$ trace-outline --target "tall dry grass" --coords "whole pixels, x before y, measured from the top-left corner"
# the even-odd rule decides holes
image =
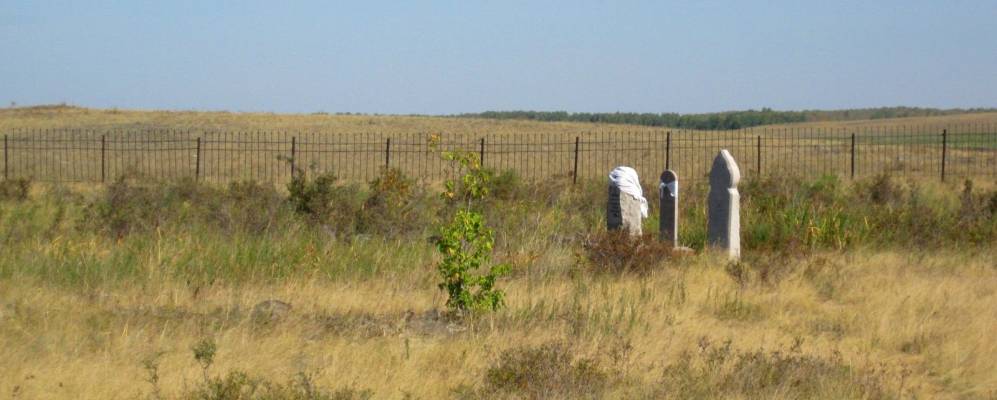
[[[436,287],[435,254],[428,237],[445,204],[385,196],[385,186],[336,183],[317,204],[347,204],[358,196],[356,207],[300,209],[274,189],[246,183],[220,188],[186,182],[148,185],[128,181],[107,187],[34,186],[26,199],[12,188],[0,203],[0,394],[20,398],[192,398],[235,371],[280,384],[307,375],[311,386],[342,394],[370,390],[375,398],[703,398],[989,398],[997,392],[997,343],[992,334],[997,318],[996,192],[982,184],[964,193],[961,186],[898,181],[885,177],[853,184],[832,179],[748,181],[744,187],[744,260],[734,265],[707,251],[691,257],[654,259],[642,273],[599,273],[584,249],[585,237],[602,233],[604,182],[584,182],[578,186],[517,183],[506,175],[497,181],[485,218],[498,230],[497,259],[512,264],[513,274],[501,281],[509,306],[497,313],[456,321],[441,313],[445,299]],[[691,186],[683,193],[683,243],[702,249],[704,188]],[[403,218],[425,220],[422,225],[371,226],[366,213],[384,197],[420,212]],[[284,319],[262,322],[253,316],[254,305],[268,299],[281,299],[294,307]],[[192,347],[208,339],[219,349],[207,372],[193,357]]]
[[[725,270],[721,259],[707,255],[665,267],[645,277],[523,278],[502,282],[509,295],[508,309],[469,324],[451,324],[434,316],[443,301],[432,284],[432,273],[423,267],[401,279],[391,275],[354,281],[333,282],[319,278],[296,278],[273,285],[234,286],[221,283],[200,287],[169,280],[101,289],[60,288],[52,285],[2,281],[3,309],[0,392],[25,398],[133,398],[152,393],[142,362],[153,356],[158,362],[162,392],[173,397],[200,382],[201,371],[188,349],[203,338],[212,338],[220,348],[211,373],[241,370],[280,381],[300,372],[314,373],[317,386],[370,388],[377,398],[446,398],[459,386],[484,386],[486,372],[506,350],[567,342],[572,357],[594,359],[615,376],[599,397],[622,398],[686,395],[666,382],[668,368],[681,361],[683,353],[700,354],[703,342],[730,342],[734,352],[788,352],[797,344],[801,354],[847,368],[889,397],[985,398],[997,391],[997,346],[991,333],[997,322],[993,254],[911,254],[889,252],[823,253],[785,263],[789,272],[778,283],[736,282]],[[295,306],[289,318],[271,326],[254,325],[248,313],[255,302],[277,297]],[[717,396],[795,398],[789,385],[756,394],[738,387]],[[816,398],[838,398],[840,393],[819,391]],[[155,270],[154,260],[146,260],[141,268]]]

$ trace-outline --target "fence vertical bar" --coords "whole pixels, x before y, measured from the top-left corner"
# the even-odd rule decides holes
[[[946,165],[947,141],[947,129],[943,129],[942,136],[942,141],[941,164],[941,181],[943,182],[945,181],[946,173],[945,169]]]
[[[762,171],[762,147],[761,136],[757,134],[756,139],[756,156],[757,174],[760,178]]]
[[[666,152],[665,169],[671,169],[670,167],[671,139],[671,131],[667,131],[666,134]]]
[[[294,179],[295,168],[296,148],[296,137],[292,135],[291,146],[290,169],[291,176],[290,174],[291,179]]]
[[[8,172],[8,135],[4,134],[4,180],[8,180],[9,179]]]
[[[105,168],[106,162],[106,135],[102,135],[101,138],[101,183],[105,182],[106,176],[106,166]]]
[[[198,181],[200,176],[201,156],[201,137],[197,137],[196,140],[195,166],[195,181]]]
[[[390,153],[391,141],[390,137],[386,138],[385,157],[385,169],[389,168],[390,166]]]
[[[856,134],[853,132],[851,135],[850,163],[850,172],[851,180],[855,178],[856,165],[855,161],[856,157]]]
[[[580,141],[580,137],[576,136],[574,151],[574,155],[573,178],[573,184],[577,184],[578,172],[579,151]]]
[[[483,136],[480,140],[479,159],[479,160],[481,167],[484,167],[485,144],[485,139]]]

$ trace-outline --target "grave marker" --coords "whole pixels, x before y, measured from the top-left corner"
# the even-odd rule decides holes
[[[710,183],[710,191],[708,197],[708,229],[707,236],[709,245],[723,249],[731,260],[737,260],[740,256],[739,193],[737,187],[741,176],[738,166],[728,150],[724,149],[715,158],[709,175]]]
[[[643,196],[638,177],[636,171],[631,167],[621,166],[614,169],[609,175],[607,211],[607,230],[625,229],[632,235],[638,236],[642,234],[642,228],[641,219],[647,217],[647,201]]]
[[[666,170],[660,175],[659,194],[660,213],[659,226],[660,236],[661,240],[671,241],[676,248],[679,244],[678,237],[678,181],[677,176],[673,170]]]

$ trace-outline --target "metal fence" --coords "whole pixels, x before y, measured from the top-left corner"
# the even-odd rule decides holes
[[[958,177],[997,178],[997,127],[990,125],[964,125],[960,126],[897,126],[846,128],[761,128],[726,131],[647,129],[632,131],[604,130],[579,134],[549,133],[380,133],[208,132],[165,130],[122,130],[100,131],[62,130],[15,130],[3,135],[3,179],[28,178],[39,181],[66,182],[105,182],[123,175],[159,180],[187,177],[212,182],[251,180],[284,184],[290,179],[294,168],[315,173],[331,173],[344,180],[370,181],[385,167],[398,168],[410,176],[432,182],[449,176],[452,170],[440,156],[443,150],[463,150],[477,153],[486,167],[499,171],[513,170],[526,179],[571,179],[602,178],[616,165],[630,165],[646,177],[655,177],[665,168],[674,169],[683,180],[704,180],[715,154],[724,147],[732,152],[746,178],[759,174],[830,175],[855,178],[888,171],[898,176],[944,179]]]

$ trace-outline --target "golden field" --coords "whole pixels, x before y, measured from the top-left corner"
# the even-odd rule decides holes
[[[989,398],[997,391],[997,345],[992,332],[997,323],[997,271],[990,255],[918,254],[868,252],[820,254],[790,263],[791,274],[775,284],[752,283],[743,288],[726,276],[721,259],[703,255],[665,268],[647,277],[515,279],[507,283],[509,308],[458,330],[417,320],[443,304],[427,266],[415,266],[415,271],[356,281],[330,282],[318,276],[269,285],[236,287],[220,284],[200,289],[172,282],[109,289],[65,290],[42,284],[25,286],[9,281],[1,282],[4,306],[1,392],[21,398],[62,398],[89,399],[140,398],[151,392],[142,361],[158,355],[162,386],[170,395],[201,380],[201,370],[191,356],[190,347],[203,336],[213,336],[220,348],[212,372],[237,369],[281,379],[302,371],[316,373],[315,384],[373,389],[376,398],[447,398],[455,385],[479,383],[482,372],[505,349],[557,341],[569,342],[579,356],[596,357],[625,371],[627,381],[604,393],[607,398],[653,397],[665,366],[685,351],[697,351],[701,341],[731,341],[734,349],[786,351],[799,339],[802,352],[826,358],[838,353],[844,363],[880,376],[891,398]],[[246,313],[257,301],[276,297],[295,305],[291,318],[271,328],[256,328]],[[170,258],[167,253],[141,261],[151,274]],[[735,297],[752,311],[731,314],[724,305]],[[834,291],[828,294],[815,285],[815,279],[829,279]],[[826,269],[831,276],[807,277],[814,266]],[[610,358],[622,348],[633,349],[615,361]]]
[[[16,129],[70,129],[93,130],[128,129],[154,129],[244,131],[286,131],[340,133],[360,133],[378,131],[394,133],[423,132],[473,133],[539,133],[577,135],[598,128],[632,131],[651,129],[632,125],[622,125],[457,118],[421,116],[371,115],[332,115],[323,113],[299,114],[181,111],[91,109],[68,106],[43,106],[6,109],[0,109],[0,132]],[[784,125],[780,127],[836,129],[884,127],[895,128],[927,125],[937,127],[997,123],[997,113],[974,113],[957,115],[850,121],[830,121]]]
[[[648,272],[609,272],[586,261],[585,237],[602,232],[603,183],[500,187],[484,214],[497,233],[496,261],[510,264],[513,272],[498,283],[507,294],[504,310],[458,319],[447,317],[435,265],[440,260],[428,238],[438,221],[432,203],[403,203],[416,214],[396,215],[378,207],[348,211],[385,219],[380,225],[355,225],[339,213],[334,226],[294,212],[277,193],[264,188],[248,199],[244,187],[210,189],[197,186],[38,186],[24,199],[0,199],[0,380],[0,393],[16,398],[75,399],[340,398],[411,399],[466,398],[900,398],[985,399],[997,396],[997,242],[994,189],[923,182],[861,181],[855,184],[828,179],[805,183],[747,182],[742,186],[744,259],[735,265],[704,249],[704,187],[684,188],[682,237],[698,254],[682,257],[657,256],[644,262]],[[309,390],[330,389],[331,397],[284,397],[225,397],[217,384],[236,370],[274,384],[306,377]],[[294,308],[283,318],[259,320],[253,306],[270,298],[287,302]],[[209,368],[195,360],[192,348],[208,340],[218,348]],[[364,187],[347,187],[342,196],[368,196]],[[654,232],[657,221],[653,212],[644,229]]]
[[[617,163],[634,163],[649,182],[662,167],[661,130],[625,126],[389,116],[346,116],[122,111],[60,108],[0,110],[0,129],[92,129],[89,140],[118,129],[105,160],[107,183],[53,184],[11,179],[0,182],[0,396],[24,399],[207,399],[674,398],[796,399],[883,398],[995,399],[997,395],[997,197],[993,177],[994,151],[956,140],[948,154],[951,180],[937,182],[938,154],[913,134],[902,140],[890,135],[916,125],[930,136],[937,125],[997,122],[997,113],[923,119],[806,124],[791,128],[800,133],[812,126],[822,135],[781,137],[776,128],[673,137],[672,164],[689,183],[683,185],[681,237],[695,255],[652,254],[641,271],[612,271],[591,261],[589,238],[604,234],[605,171]],[[495,261],[509,264],[513,272],[499,280],[507,306],[496,312],[459,318],[447,313],[432,238],[450,208],[427,182],[444,176],[421,175],[418,171],[447,170],[438,151],[425,143],[435,134],[474,148],[481,132],[489,133],[485,165],[521,174],[497,176],[492,198],[481,208],[496,233]],[[699,179],[718,147],[732,148],[742,165],[742,262],[731,263],[705,248],[705,188]],[[284,142],[256,147],[231,143],[252,134],[226,134],[197,161],[187,131],[312,131],[311,141],[297,142],[296,166],[334,172],[363,167],[365,175],[333,181],[320,211],[302,211],[283,185],[290,177]],[[93,181],[101,163],[100,147],[89,146],[10,159],[25,177],[43,178],[40,167]],[[389,204],[373,179],[383,177],[380,140],[390,138],[423,146],[407,154],[397,147],[391,166],[412,178]],[[583,148],[578,185],[568,180],[575,135],[606,142],[630,134],[611,153],[596,147]],[[847,177],[848,131],[869,128],[856,180]],[[329,131],[375,143],[361,155],[340,158],[323,152],[347,148],[329,138]],[[253,306],[273,298],[293,306],[281,318],[260,320]],[[176,148],[128,148],[135,139],[186,141]],[[644,231],[657,231],[656,186],[644,185],[653,210]],[[763,155],[760,175],[753,151],[762,131],[773,148]],[[208,363],[194,355],[206,342],[218,347]],[[269,389],[269,396],[246,394],[249,387]],[[197,169],[202,181],[172,179],[192,176]],[[541,151],[521,153],[524,142]]]

